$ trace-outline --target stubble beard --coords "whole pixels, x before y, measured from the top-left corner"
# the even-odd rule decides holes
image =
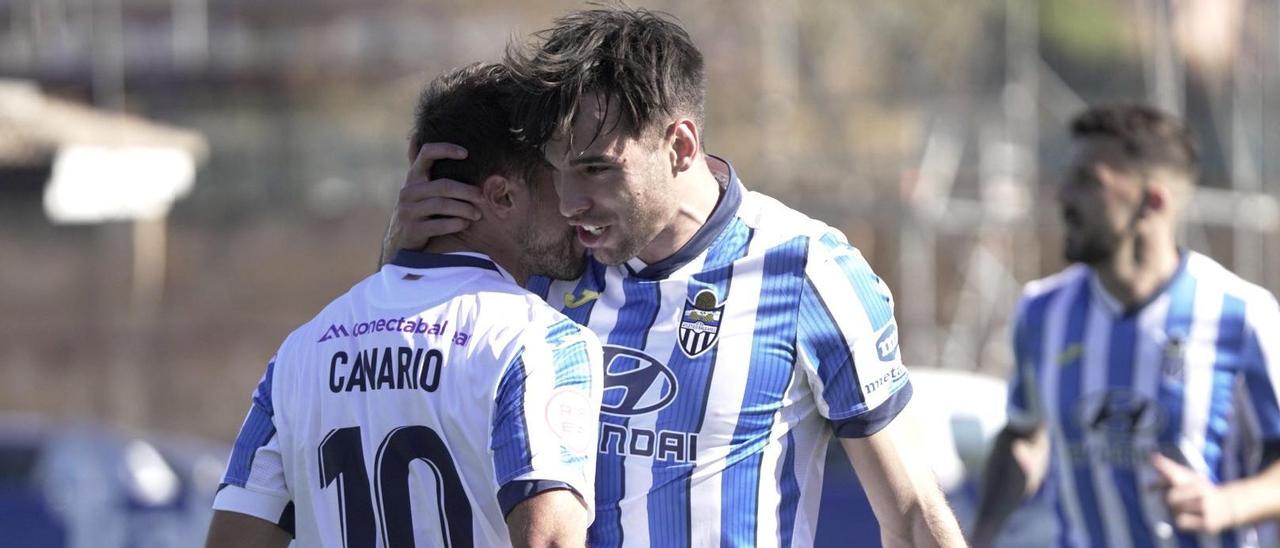
[[[585,256],[583,251],[575,245],[576,236],[573,231],[567,230],[553,237],[539,240],[536,227],[530,226],[515,235],[518,244],[524,252],[523,261],[527,269],[531,274],[559,280],[571,280],[580,277],[585,271]]]

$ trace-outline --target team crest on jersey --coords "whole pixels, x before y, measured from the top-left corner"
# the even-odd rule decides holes
[[[691,301],[686,301],[678,333],[680,346],[685,355],[691,358],[695,358],[708,350],[717,342],[724,306],[719,300],[714,292],[708,289],[704,289],[696,294],[695,298]]]

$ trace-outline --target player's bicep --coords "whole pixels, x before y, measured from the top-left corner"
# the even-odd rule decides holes
[[[206,540],[206,548],[265,548],[286,547],[290,542],[290,535],[272,522],[238,512],[218,510],[213,514]]]
[[[508,366],[500,383],[492,428],[491,446],[497,483],[500,488],[500,501],[506,511],[523,500],[546,490],[565,488],[572,490],[588,504],[594,501],[594,462],[602,387],[601,353],[598,341],[586,330],[566,319],[543,329],[531,330],[522,340],[522,348]]]
[[[861,437],[873,434],[892,421],[911,398],[911,386],[899,353],[897,324],[894,319],[892,297],[887,287],[854,249],[849,248],[818,265],[810,265],[800,302],[798,343],[801,363],[809,377],[821,414],[833,422],[838,436],[845,437]]]
[[[570,546],[584,546],[586,542],[586,530],[591,520],[587,506],[569,489],[558,489],[544,491],[519,503],[505,515],[513,547]]]
[[[1242,355],[1245,377],[1243,385],[1248,402],[1248,408],[1252,410],[1262,438],[1264,454],[1264,465],[1280,458],[1280,332],[1280,308],[1273,297],[1251,303],[1254,308],[1249,313]]]
[[[276,426],[271,392],[274,367],[273,360],[254,391],[251,406],[234,444],[220,488],[214,502],[214,508],[249,515],[278,524],[286,519],[291,499],[285,479],[282,456]]]

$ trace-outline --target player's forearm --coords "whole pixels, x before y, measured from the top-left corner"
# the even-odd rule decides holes
[[[910,542],[898,542],[899,535],[895,534],[883,535],[882,543],[886,546],[921,547],[964,547],[965,543],[962,533],[954,516],[941,493],[935,485],[932,489],[933,493],[925,495],[908,510],[906,522],[910,529]]]
[[[1040,465],[1039,460],[1048,460],[1041,445],[1048,442],[1043,433],[1036,433],[1027,439],[1008,430],[1004,430],[996,437],[983,474],[983,481],[977,514],[971,535],[972,544],[977,547],[991,546],[1008,517],[1019,507],[1027,496],[1038,488],[1044,471],[1033,469]]]
[[[1224,484],[1220,488],[1226,493],[1224,498],[1230,506],[1231,528],[1280,518],[1280,460],[1271,464],[1260,473],[1252,476]]]
[[[896,418],[880,431],[866,438],[840,440],[867,494],[880,525],[883,545],[893,547],[953,547],[964,546],[963,536],[931,469],[924,455],[912,404],[908,405]]]

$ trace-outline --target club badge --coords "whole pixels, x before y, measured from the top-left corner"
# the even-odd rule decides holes
[[[704,289],[696,294],[695,298],[691,301],[686,301],[678,333],[681,349],[689,358],[694,358],[702,354],[712,347],[717,341],[724,305],[718,301],[717,297],[713,291]]]

